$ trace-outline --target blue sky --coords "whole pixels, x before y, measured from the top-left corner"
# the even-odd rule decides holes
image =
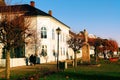
[[[111,38],[115,40],[120,44],[120,37],[119,33],[120,29],[120,0],[33,0],[35,3],[36,7],[43,11],[48,12],[48,10],[52,10],[53,12],[53,16],[55,17],[67,25],[70,26],[72,31],[77,33],[82,30],[87,29],[88,33],[93,34],[99,37],[104,38],[110,39]],[[10,4],[30,4],[28,3],[32,0],[11,0],[13,2]]]

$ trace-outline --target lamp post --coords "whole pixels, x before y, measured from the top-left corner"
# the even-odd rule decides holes
[[[56,30],[58,38],[57,47],[57,71],[59,68],[59,61],[58,63],[59,59],[59,36],[61,32],[61,29],[58,27]]]

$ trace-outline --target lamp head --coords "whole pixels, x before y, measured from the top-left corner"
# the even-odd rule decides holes
[[[61,33],[61,29],[58,27],[56,30],[56,31],[59,35]]]

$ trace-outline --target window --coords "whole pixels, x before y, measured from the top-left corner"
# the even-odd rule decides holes
[[[60,36],[60,40],[62,43],[62,33]]]
[[[61,48],[61,56],[62,54],[62,46]]]
[[[47,57],[47,46],[46,45],[42,45],[42,48],[41,55],[45,57],[46,55]]]
[[[55,32],[53,28],[52,30],[52,38],[54,41],[55,37]]]
[[[53,56],[55,56],[56,58],[57,54],[55,51],[55,46],[53,46]]]
[[[65,56],[65,48],[63,48],[63,53]]]
[[[63,33],[63,35],[63,41],[64,43],[64,39],[65,37]]]
[[[41,30],[41,38],[47,38],[47,29],[44,27],[42,27]]]

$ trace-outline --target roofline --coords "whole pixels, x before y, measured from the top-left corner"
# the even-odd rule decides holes
[[[68,27],[69,29],[70,27],[59,20],[53,16],[51,16],[51,15],[47,13],[42,10],[40,11],[42,11],[47,14],[48,14],[48,16],[53,18],[62,24]],[[39,10],[41,9],[34,7],[35,8]],[[24,5],[28,5],[29,4],[22,4]],[[35,15],[33,16],[37,16],[39,15]],[[29,5],[29,6],[30,6],[31,5]]]
[[[65,26],[70,29],[71,28],[56,18],[52,16],[45,16],[47,17],[53,18],[54,19],[59,22]],[[40,16],[44,16],[45,15],[32,15],[32,17]],[[29,17],[31,16],[26,16]]]
[[[52,16],[49,14],[43,11],[38,8],[34,7],[34,8],[43,12],[47,14],[48,15],[41,15],[43,16],[47,16],[52,18],[64,25],[69,28],[71,28],[65,24],[64,23],[53,16]],[[7,5],[7,7],[11,7],[18,6],[25,6],[23,5],[31,6],[28,4],[20,4],[18,5]],[[27,16],[40,16],[40,14],[35,14],[37,15],[24,15]]]
[[[64,25],[70,29],[71,28],[56,18],[52,16],[49,17],[51,17],[59,22]]]

